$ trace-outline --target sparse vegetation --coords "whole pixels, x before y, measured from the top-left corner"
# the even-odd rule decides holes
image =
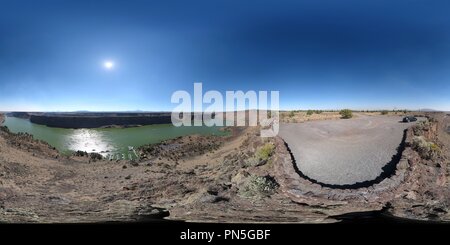
[[[275,148],[274,144],[270,143],[266,143],[260,148],[259,148],[255,154],[255,156],[250,158],[246,161],[246,166],[260,166],[266,164],[269,160],[272,155],[273,155]]]
[[[413,149],[417,151],[422,158],[427,159],[432,159],[436,157],[439,153],[440,151],[440,147],[436,144],[432,142],[428,142],[425,138],[424,136],[414,136],[412,145]]]
[[[388,113],[388,111],[386,110],[382,110],[381,113],[381,115],[387,115]]]
[[[424,134],[424,131],[429,131],[431,126],[430,122],[427,120],[428,121],[423,121],[418,123],[418,124],[413,127],[413,132],[415,136],[420,136]]]
[[[302,110],[284,111],[280,112],[279,116],[282,122],[289,123],[299,123],[308,121],[323,120],[336,119],[341,118],[341,115],[339,115],[339,111],[325,110],[318,110],[310,109],[308,110]]]
[[[352,112],[350,109],[344,109],[339,112],[339,113],[343,119],[348,119],[353,117],[353,113]]]
[[[266,161],[271,157],[273,153],[275,148],[274,144],[270,143],[267,143],[259,149],[256,154],[257,157],[261,160]]]
[[[247,180],[239,191],[239,194],[244,197],[249,198],[260,198],[271,195],[275,192],[279,185],[278,184],[273,177],[266,175],[268,176],[261,176],[251,175]]]
[[[320,110],[307,110],[306,115],[310,116],[311,115],[316,114],[320,114],[324,111]]]

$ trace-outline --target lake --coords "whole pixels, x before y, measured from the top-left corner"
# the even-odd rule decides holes
[[[74,151],[97,152],[108,158],[121,159],[136,159],[137,157],[134,151],[129,149],[130,146],[135,148],[147,144],[158,143],[165,140],[187,135],[197,134],[206,135],[227,135],[227,132],[221,131],[219,127],[208,127],[204,126],[198,127],[176,127],[170,124],[149,125],[145,126],[128,128],[109,128],[87,129],[72,129],[54,128],[32,123],[28,120],[14,117],[6,117],[3,125],[8,127],[11,132],[15,133],[22,132],[31,134],[37,139],[43,140],[56,148],[63,154],[69,154]]]

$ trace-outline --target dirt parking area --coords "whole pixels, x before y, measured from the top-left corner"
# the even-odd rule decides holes
[[[331,185],[351,185],[356,183],[374,180],[383,173],[383,168],[394,159],[402,142],[405,129],[416,123],[401,123],[401,116],[372,116],[360,115],[356,118],[344,120],[313,121],[302,123],[289,123],[281,124],[280,135],[288,145],[295,159],[298,169],[306,176],[320,183]]]

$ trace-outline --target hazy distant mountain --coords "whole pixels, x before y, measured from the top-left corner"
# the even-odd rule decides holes
[[[419,111],[426,112],[436,112],[439,110],[436,110],[428,108],[421,108],[423,109],[419,109]]]

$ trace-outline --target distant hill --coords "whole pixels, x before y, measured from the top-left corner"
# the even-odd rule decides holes
[[[438,110],[431,109],[427,108],[422,108],[424,109],[419,109],[419,111],[426,112],[437,112]]]

